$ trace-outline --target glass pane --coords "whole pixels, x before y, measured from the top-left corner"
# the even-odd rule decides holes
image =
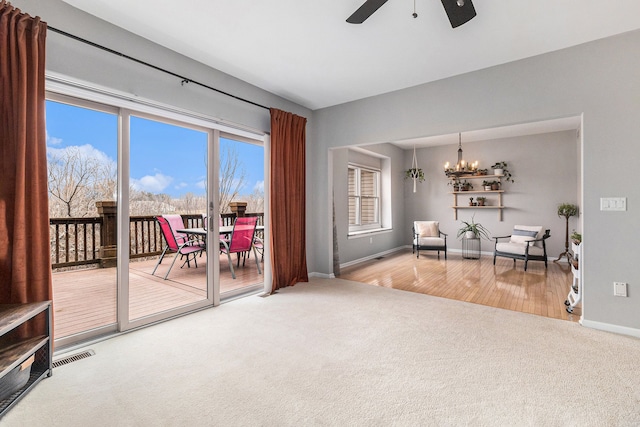
[[[378,198],[363,198],[362,200],[361,225],[368,225],[373,224],[378,222],[378,217],[377,213],[378,209]]]
[[[377,172],[374,172],[365,170],[361,170],[361,196],[377,196]]]
[[[132,116],[130,128],[130,211],[129,316],[132,320],[207,300],[207,268],[204,238],[203,234],[187,234],[178,230],[198,227],[204,234],[203,219],[206,212],[207,155],[208,133],[157,121]],[[158,217],[167,218],[170,224],[163,228]],[[173,223],[170,216],[178,219]]]
[[[219,208],[221,231],[221,238],[225,240],[226,245],[220,253],[220,291],[222,297],[226,293],[239,291],[252,286],[263,283],[264,245],[264,147],[260,144],[253,144],[230,139],[220,138]],[[256,229],[254,234],[253,247],[247,252],[234,252],[238,242],[233,242],[234,236],[232,232],[235,221],[239,217],[256,217]],[[230,250],[227,254],[227,246]]]
[[[355,169],[349,167],[348,172],[348,195],[351,196],[356,196],[357,194],[357,174]]]
[[[49,205],[54,316],[54,334],[57,341],[73,336],[80,340],[83,335],[102,327],[116,327],[116,297],[117,271],[115,237],[115,222],[117,170],[117,115],[47,100],[46,113]]]
[[[349,209],[349,225],[357,225],[357,206],[358,198],[356,197],[349,197],[348,201]]]

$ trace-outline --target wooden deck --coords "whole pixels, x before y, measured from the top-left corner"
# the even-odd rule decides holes
[[[523,261],[518,261],[515,266],[512,259],[498,258],[493,266],[493,256],[483,256],[478,260],[463,259],[459,253],[449,253],[446,262],[442,254],[439,260],[434,251],[422,251],[418,260],[410,249],[392,254],[381,259],[368,261],[341,270],[340,278],[381,286],[416,292],[559,319],[578,321],[581,315],[581,303],[577,306],[572,314],[566,312],[564,303],[572,283],[572,275],[569,265],[565,262],[548,262],[547,270],[542,262],[530,261],[526,273],[523,269]]]
[[[116,296],[117,270],[113,268],[93,268],[53,273],[54,315],[54,337],[60,338],[116,323]],[[173,258],[169,254],[158,268],[155,275],[150,275],[158,259],[138,260],[131,260],[129,275],[130,299],[130,318],[134,319],[175,308],[206,299],[206,258],[202,257],[197,259],[198,267],[180,268],[181,262],[177,260],[166,281],[163,278]],[[245,265],[238,268],[234,265],[237,279],[232,279],[226,255],[220,255],[220,284],[221,294],[263,282],[263,275],[258,273],[253,257],[248,258]]]

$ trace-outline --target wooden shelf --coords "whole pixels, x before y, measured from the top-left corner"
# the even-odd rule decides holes
[[[496,178],[500,179],[505,175],[462,175],[458,177],[452,176],[447,177],[450,179],[482,179],[492,178]]]
[[[51,301],[34,303],[0,305],[0,337],[9,337],[2,340],[3,344],[0,348],[0,381],[5,380],[2,384],[3,390],[3,398],[0,402],[0,417],[13,406],[45,376],[51,376],[52,370],[52,314]],[[24,324],[31,321],[43,312],[46,317],[46,334],[19,339],[14,330]],[[18,377],[17,373],[25,371],[25,365],[29,368],[28,377]]]
[[[479,190],[455,191],[450,192],[453,196],[453,201],[454,219],[458,220],[458,209],[494,209],[498,211],[498,217],[499,221],[502,221],[502,212],[505,207],[502,200],[502,195],[506,190],[487,190],[481,189]],[[458,205],[458,195],[464,195],[466,194],[497,194],[498,198],[497,205],[479,206]],[[482,179],[489,180],[496,180],[500,182],[503,175],[462,175],[458,177],[452,176],[447,177],[451,180]]]
[[[457,209],[503,209],[506,207],[502,206],[493,206],[489,205],[491,206],[452,206],[452,208]]]
[[[475,194],[486,193],[504,193],[504,190],[470,190],[466,191],[458,191],[450,192],[450,194],[466,194],[471,193]]]

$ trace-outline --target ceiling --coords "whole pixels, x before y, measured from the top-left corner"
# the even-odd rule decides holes
[[[640,28],[640,0],[474,0],[477,17],[453,30],[439,0],[390,0],[361,25],[344,22],[365,0],[272,0],[268,1],[232,0],[63,0],[69,4],[168,48],[313,110],[384,93],[564,48]],[[414,3],[418,17],[413,19]],[[72,33],[72,28],[60,28]]]

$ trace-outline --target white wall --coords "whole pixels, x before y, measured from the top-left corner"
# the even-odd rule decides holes
[[[326,156],[327,150],[333,147],[373,143],[453,133],[583,114],[583,193],[581,222],[583,226],[584,318],[589,325],[606,328],[611,325],[640,333],[640,277],[632,262],[640,190],[633,178],[640,137],[640,121],[638,117],[640,86],[636,77],[640,66],[640,32],[633,32],[415,87],[320,110],[314,112],[313,155],[318,160],[313,169],[317,197],[310,201],[309,224],[331,224],[326,204],[329,183]],[[310,229],[309,270],[325,273],[331,272],[330,251],[331,240],[321,231],[324,227]],[[604,212],[599,210],[599,198],[610,196],[627,197],[628,210],[624,212]],[[629,282],[629,298],[613,297],[613,281]],[[506,194],[504,203],[511,203],[516,195]],[[505,210],[505,224],[510,213]]]

